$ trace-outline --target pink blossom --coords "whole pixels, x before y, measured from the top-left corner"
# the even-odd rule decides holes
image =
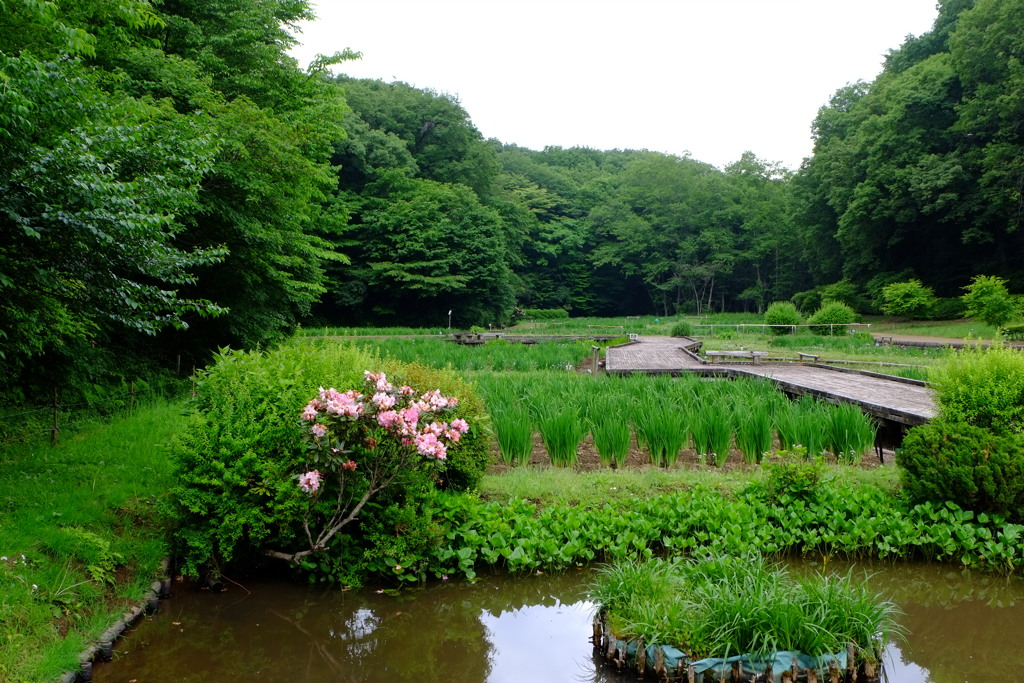
[[[311,432],[316,439],[322,438],[326,434],[327,428],[323,425],[318,423],[313,425],[310,429]]]
[[[400,388],[399,393],[404,396],[411,396],[415,394],[415,390],[411,387],[407,385],[404,385]]]
[[[436,436],[443,434],[447,427],[446,423],[439,423],[435,421],[428,425],[423,428],[423,432],[432,434]]]
[[[396,401],[395,397],[382,391],[375,394],[374,395],[371,400],[376,405],[381,409],[390,409],[395,405]]]
[[[452,442],[458,442],[460,439],[462,434],[458,431],[453,429],[445,432],[445,436]]]
[[[415,406],[411,406],[403,411],[402,417],[403,421],[413,429],[415,428],[420,416],[420,410]]]
[[[299,485],[302,491],[306,493],[315,493],[320,488],[322,475],[318,470],[312,470],[314,471],[307,472],[299,476]]]
[[[432,410],[442,409],[449,406],[449,399],[441,394],[440,391],[435,389],[436,390],[429,391],[423,394],[422,400],[428,403]]]
[[[356,392],[350,391],[342,394],[330,389],[326,399],[326,410],[330,414],[348,417],[357,417],[363,414],[364,410],[364,405],[359,401],[364,397]]]
[[[438,459],[446,459],[446,448],[443,442],[439,441],[436,435],[432,433],[425,433],[417,436],[414,440],[419,453],[425,456],[434,457]]]
[[[377,423],[386,428],[391,428],[396,426],[400,420],[399,414],[393,410],[390,410],[379,413],[377,416]]]
[[[348,460],[347,462],[341,464],[341,468],[345,470],[351,471],[355,470],[357,466],[356,462],[352,460]]]
[[[391,391],[393,389],[393,385],[386,380],[386,374],[382,372],[376,373],[368,371],[364,371],[364,378],[369,383],[374,383],[378,391],[387,392]]]
[[[315,420],[318,414],[316,403],[318,402],[314,400],[307,404],[302,413],[302,419],[311,422]]]
[[[455,430],[462,434],[464,434],[468,431],[469,427],[468,423],[463,418],[457,418],[451,422],[450,426]]]

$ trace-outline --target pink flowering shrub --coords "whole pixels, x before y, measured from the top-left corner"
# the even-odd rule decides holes
[[[409,385],[394,386],[383,372],[364,371],[364,391],[352,389],[344,392],[320,387],[317,397],[310,400],[300,412],[301,419],[307,423],[307,460],[318,468],[296,473],[298,488],[312,499],[303,523],[308,546],[296,552],[266,551],[269,556],[296,562],[327,549],[333,537],[356,519],[366,503],[402,477],[423,469],[442,470],[450,447],[469,431],[471,425],[463,418],[444,419],[458,404],[458,399],[435,390],[420,393]],[[326,492],[330,485],[332,500],[328,505],[315,505]]]
[[[327,389],[320,388],[318,397],[310,401],[301,412],[302,419],[311,423],[309,430],[313,447],[329,463],[342,457],[346,463],[351,462],[348,456],[352,451],[361,449],[369,452],[386,447],[413,450],[427,459],[446,460],[448,443],[455,443],[470,429],[466,420],[457,418],[450,423],[433,419],[456,407],[459,399],[442,395],[438,389],[420,394],[407,385],[396,388],[387,379],[386,374],[366,371],[364,377],[369,390],[365,394],[352,390],[342,393],[333,388]]]
[[[444,370],[397,364],[382,368],[388,375],[364,374],[364,368],[381,368],[381,359],[348,344],[331,344],[315,348],[302,344],[265,351],[226,351],[200,376],[189,422],[172,447],[176,481],[170,496],[176,522],[175,551],[184,560],[183,571],[190,576],[219,572],[238,562],[250,567],[262,556],[288,559],[299,570],[319,579],[354,584],[372,572],[392,576],[394,565],[402,565],[402,580],[416,577],[427,548],[439,540],[430,512],[437,489],[474,490],[489,461],[489,425],[482,401],[470,385]],[[316,389],[330,377],[340,389]]]

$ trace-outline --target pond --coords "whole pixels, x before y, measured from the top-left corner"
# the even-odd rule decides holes
[[[516,578],[484,577],[472,584],[450,580],[393,595],[368,589],[345,591],[266,580],[229,584],[229,591],[213,595],[181,582],[156,615],[147,619],[115,645],[115,662],[95,666],[94,680],[103,683],[159,681],[222,683],[265,681],[326,682],[330,681],[391,682],[399,681],[480,683],[519,682],[571,682],[620,683],[637,680],[633,675],[620,676],[595,660],[589,640],[593,607],[583,599],[590,570]],[[1024,581],[935,565],[900,564],[852,567],[857,576],[870,572],[870,581],[880,594],[895,601],[904,612],[900,620],[909,633],[905,640],[887,645],[884,669],[890,682],[1014,681],[1024,668]],[[814,571],[814,564],[794,564],[794,571]],[[830,565],[830,570],[846,571],[849,567]]]

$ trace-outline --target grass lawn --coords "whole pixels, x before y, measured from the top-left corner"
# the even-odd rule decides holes
[[[682,467],[665,469],[651,466],[640,469],[603,469],[587,472],[578,472],[571,469],[552,467],[517,467],[501,473],[485,475],[480,487],[480,495],[485,499],[503,501],[517,498],[529,500],[542,506],[567,504],[590,508],[611,500],[632,498],[645,499],[658,494],[697,487],[713,489],[729,495],[762,478],[764,469],[755,466],[723,470],[709,466],[694,468]],[[862,468],[831,464],[827,466],[826,478],[834,479],[852,487],[871,487],[894,493],[898,486],[898,469],[894,466]]]
[[[183,421],[181,404],[162,403],[137,409],[132,417],[80,434],[53,448],[47,441],[10,445],[0,451],[0,626],[0,680],[10,683],[52,681],[78,664],[78,653],[143,597],[168,552],[166,528],[161,525],[157,505],[171,483],[171,466],[164,446]]]

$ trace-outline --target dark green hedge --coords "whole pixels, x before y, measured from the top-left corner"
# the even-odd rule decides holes
[[[942,423],[938,422],[912,429],[905,438],[899,460],[903,489],[909,500],[915,503],[952,501],[962,508],[977,512],[996,512],[1015,520],[1024,519],[1024,438],[1020,435],[998,435],[984,429],[964,423]]]

